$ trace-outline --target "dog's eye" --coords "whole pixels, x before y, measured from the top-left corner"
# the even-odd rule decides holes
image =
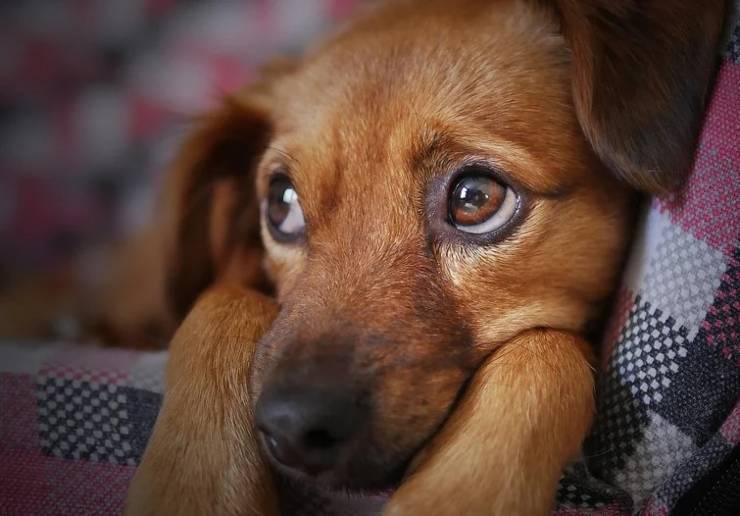
[[[297,240],[305,232],[305,222],[303,212],[299,202],[298,195],[294,187],[288,178],[284,176],[278,176],[270,180],[266,211],[267,220],[275,237],[280,240],[287,241]]]
[[[451,224],[461,231],[476,234],[490,233],[500,228],[510,220],[516,212],[517,204],[517,195],[511,188],[499,182],[491,176],[484,173],[471,173],[462,176],[452,187],[448,202],[449,218]]]

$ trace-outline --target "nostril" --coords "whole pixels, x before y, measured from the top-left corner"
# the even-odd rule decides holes
[[[285,465],[291,467],[296,466],[301,462],[292,447],[283,439],[278,438],[266,432],[262,431],[263,439],[269,451],[276,460]]]
[[[285,466],[314,475],[321,473],[345,462],[354,449],[353,443],[365,415],[364,411],[359,411],[355,405],[354,398],[334,389],[279,389],[274,387],[263,392],[256,406],[255,423],[261,434],[263,444],[269,456]]]
[[[331,433],[323,429],[316,429],[310,430],[304,435],[304,445],[308,448],[329,450],[338,444],[338,439],[331,435]]]

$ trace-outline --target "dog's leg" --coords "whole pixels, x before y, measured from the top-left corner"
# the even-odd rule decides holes
[[[412,515],[535,515],[546,514],[552,509],[559,476],[566,462],[578,453],[593,416],[593,375],[588,358],[590,354],[587,342],[569,333],[551,330],[532,330],[518,336],[497,350],[475,375],[465,395],[445,426],[416,460],[416,468],[391,499],[384,513],[389,516]]]
[[[274,318],[276,309],[272,302],[259,294],[234,287],[216,287],[202,296],[175,335],[170,350],[165,398],[152,436],[128,494],[126,515],[158,514],[229,514],[264,515],[277,514],[277,497],[268,468],[263,461],[253,425],[248,390],[248,378],[255,345]]]

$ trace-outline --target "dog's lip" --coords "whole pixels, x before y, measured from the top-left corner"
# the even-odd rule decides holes
[[[329,470],[315,475],[310,475],[302,471],[282,464],[271,458],[270,462],[273,466],[278,474],[289,478],[301,484],[315,486],[322,490],[333,492],[341,492],[354,495],[365,496],[380,496],[393,493],[401,482],[390,482],[386,485],[379,485],[363,486],[347,479],[337,477],[334,471]]]

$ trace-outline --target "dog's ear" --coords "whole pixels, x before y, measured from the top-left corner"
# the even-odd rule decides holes
[[[587,138],[602,161],[616,174],[638,189],[655,194],[663,193],[679,186],[689,169],[717,56],[716,51],[726,9],[725,0],[556,0],[564,34],[572,52],[573,66],[573,95],[579,121]]]
[[[285,57],[269,61],[257,71],[257,80],[224,100],[218,108],[197,121],[194,129],[181,145],[165,187],[164,211],[165,215],[165,297],[173,316],[179,321],[184,317],[198,296],[217,279],[233,282],[270,294],[271,287],[262,268],[263,249],[259,225],[259,208],[255,190],[255,169],[272,136],[271,109],[277,84],[299,68],[301,59]]]
[[[253,171],[262,152],[268,143],[271,129],[268,113],[264,108],[251,103],[248,98],[237,95],[225,100],[219,108],[197,121],[195,129],[183,142],[165,188],[167,210],[169,215],[165,268],[166,296],[170,308],[177,319],[183,318],[199,294],[215,280],[235,252],[243,255],[244,278],[246,283],[258,283],[260,279],[259,263],[261,254],[259,231],[259,214],[255,196]]]

